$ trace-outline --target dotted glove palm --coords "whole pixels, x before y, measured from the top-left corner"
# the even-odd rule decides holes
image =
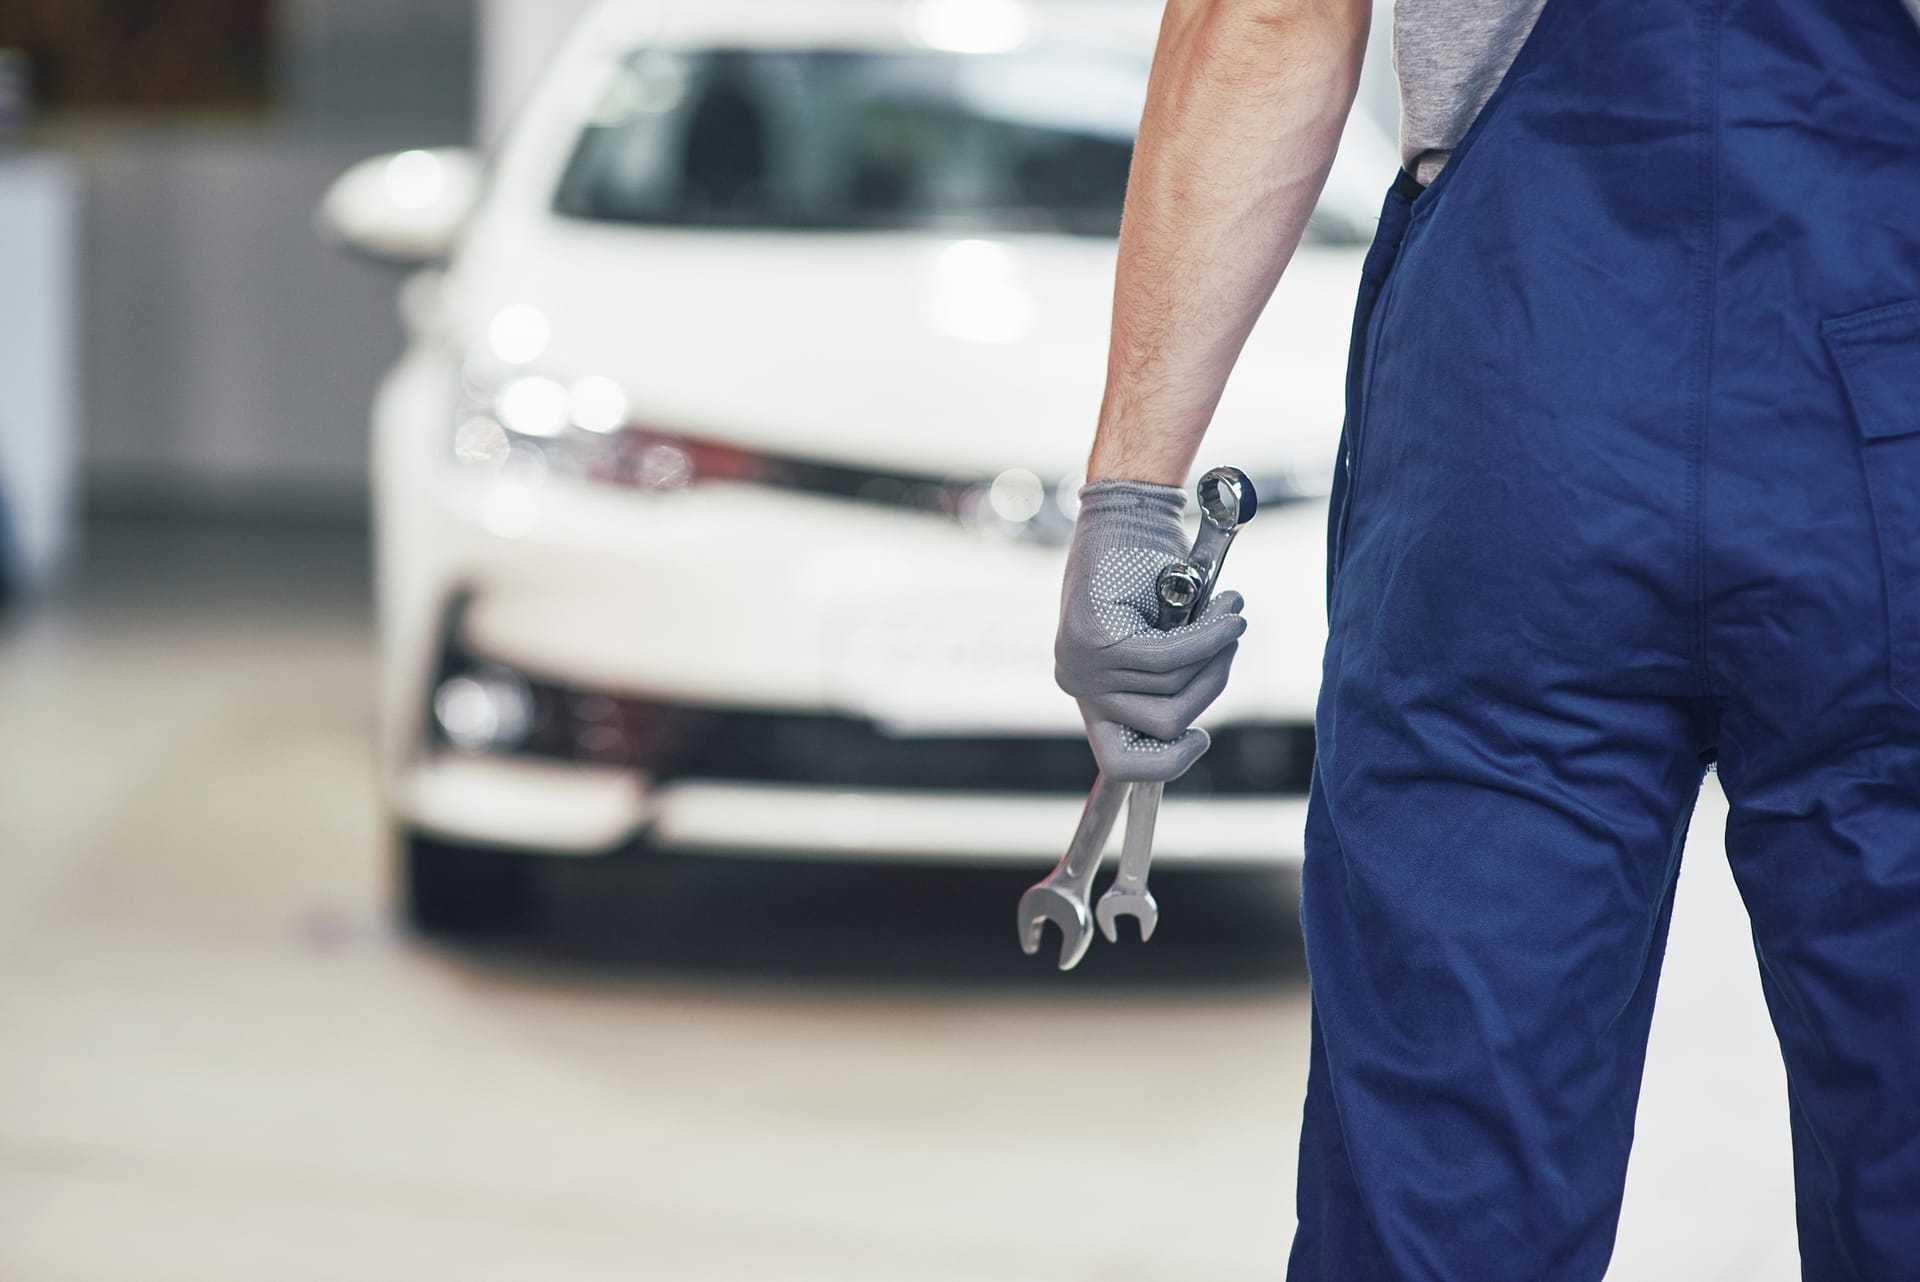
[[[1128,782],[1166,782],[1184,773],[1208,749],[1209,736],[1192,722],[1224,689],[1237,643],[1246,627],[1239,593],[1220,592],[1194,622],[1166,631],[1158,630],[1157,578],[1166,565],[1187,559],[1192,543],[1179,519],[1188,499],[1180,488],[1138,482],[1106,480],[1084,485],[1066,572],[1055,652],[1057,684],[1078,701],[1099,768],[1111,779]]]

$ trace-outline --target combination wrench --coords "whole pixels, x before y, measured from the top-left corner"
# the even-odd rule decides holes
[[[1146,885],[1163,783],[1116,784],[1103,773],[1098,776],[1066,855],[1049,875],[1022,896],[1018,910],[1022,949],[1030,956],[1040,950],[1046,922],[1053,921],[1063,933],[1059,969],[1072,969],[1086,955],[1095,922],[1111,942],[1118,942],[1117,919],[1129,915],[1138,921],[1143,942],[1151,936],[1158,920],[1158,907]],[[1257,497],[1249,478],[1235,468],[1218,468],[1205,473],[1198,486],[1202,524],[1189,560],[1166,566],[1155,583],[1159,605],[1157,627],[1169,629],[1192,621],[1211,599],[1223,561],[1235,535],[1257,511]],[[1088,911],[1091,886],[1124,798],[1127,802],[1128,823],[1118,875],[1094,912]]]
[[[1030,956],[1039,952],[1046,923],[1052,921],[1063,935],[1059,969],[1070,970],[1083,958],[1091,942],[1094,928],[1090,891],[1107,842],[1130,788],[1127,784],[1111,780],[1103,773],[1097,778],[1065,856],[1048,876],[1025,892],[1018,907],[1022,949]]]

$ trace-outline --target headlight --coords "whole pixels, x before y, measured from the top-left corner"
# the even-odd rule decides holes
[[[537,369],[517,368],[489,358],[482,352],[465,362],[456,391],[452,452],[458,462],[479,468],[514,472],[523,479],[553,473],[597,478],[623,449],[622,435],[629,421],[629,403],[625,389],[613,379],[597,375],[568,379]],[[497,338],[488,345],[498,349]]]
[[[498,473],[524,485],[557,475],[645,491],[667,492],[715,481],[746,482],[833,498],[946,515],[987,534],[1057,541],[1071,528],[1077,479],[1049,485],[1029,469],[1009,468],[992,478],[946,477],[868,469],[759,451],[635,423],[628,395],[619,382],[599,374],[569,379],[541,369],[510,365],[482,351],[464,365],[457,390],[451,453],[461,464]]]
[[[547,375],[522,373],[503,381],[491,395],[463,395],[451,444],[455,458],[464,464],[521,475],[566,475],[608,484],[653,491],[675,491],[703,481],[772,480],[778,461],[746,449],[647,428],[630,422],[625,391],[611,379],[593,375],[567,383]]]
[[[748,483],[846,501],[944,515],[977,532],[1001,538],[1063,543],[1077,514],[1078,477],[1049,479],[1015,466],[991,476],[941,476],[867,468],[752,449],[639,423],[625,386],[604,374],[569,376],[550,368],[547,320],[534,309],[517,307],[502,311],[460,369],[450,451],[461,465],[496,473],[504,482],[495,514],[500,529],[518,531],[535,511],[534,488],[550,477],[570,477],[601,484],[657,493],[677,491],[709,482]],[[1298,487],[1268,476],[1258,483],[1278,501],[1302,496]]]
[[[996,537],[1063,543],[1077,514],[1078,477],[1049,482],[1027,468],[1011,467],[990,478],[884,471],[761,451],[636,423],[625,388],[600,374],[573,378],[483,359],[470,360],[461,375],[451,446],[459,463],[493,472],[514,483],[500,515],[502,526],[517,528],[532,503],[531,487],[554,475],[649,492],[671,492],[710,482],[748,483],[823,497],[947,516],[978,532]],[[1258,483],[1279,502],[1304,496],[1289,478],[1266,478]]]

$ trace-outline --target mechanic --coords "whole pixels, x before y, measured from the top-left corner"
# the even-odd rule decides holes
[[[1725,836],[1787,1070],[1803,1276],[1823,1282],[1920,1277],[1920,51],[1919,0],[1400,0],[1395,20],[1405,170],[1391,186],[1360,287],[1330,528],[1329,618],[1300,909],[1313,997],[1312,1058],[1300,1147],[1292,1280],[1600,1280],[1612,1251],[1679,854],[1705,768],[1716,761],[1731,810]],[[1108,383],[1063,594],[1058,676],[1080,703],[1100,766],[1134,779],[1177,777],[1208,745],[1193,719],[1221,691],[1244,623],[1236,594],[1178,634],[1147,627],[1155,571],[1183,553],[1184,485],[1232,364],[1303,232],[1354,97],[1369,21],[1367,0],[1171,0],[1156,57],[1122,231]]]

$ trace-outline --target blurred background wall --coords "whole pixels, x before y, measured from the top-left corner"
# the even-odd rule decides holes
[[[81,488],[96,513],[179,512],[354,520],[364,511],[366,411],[369,390],[400,344],[392,273],[372,267],[348,267],[311,233],[311,210],[329,182],[349,163],[382,150],[469,141],[474,131],[476,16],[473,0],[275,0],[267,6],[268,65],[259,101],[165,106],[85,103],[47,109],[46,131],[74,158],[83,189],[81,318],[83,363]]]
[[[76,492],[95,515],[210,515],[353,523],[365,514],[367,393],[401,342],[391,271],[347,264],[311,234],[311,210],[329,182],[351,162],[388,149],[494,140],[588,0],[186,0],[162,6],[95,0],[14,0],[0,9],[0,43],[37,45],[38,143],[67,157],[39,174],[80,210],[60,256],[36,249],[48,298],[18,321],[59,350],[8,348],[42,374],[36,410],[15,420],[74,424],[13,447],[14,489],[39,496],[15,520],[44,543],[65,505],[44,495]],[[1386,46],[1391,11],[1382,8],[1362,103],[1389,124],[1395,107]],[[210,51],[225,78],[179,61],[197,23],[211,39],[233,41],[257,23],[258,61],[242,45]],[[64,39],[86,50],[87,58],[48,58]],[[64,417],[43,407],[63,395],[72,402]],[[10,368],[8,383],[25,390],[34,379]],[[122,47],[100,48],[105,30],[114,30]]]

